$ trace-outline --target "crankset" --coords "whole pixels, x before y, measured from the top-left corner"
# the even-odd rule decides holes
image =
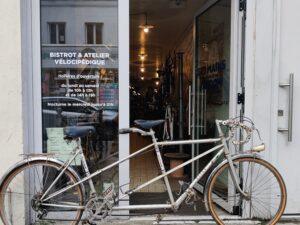
[[[114,204],[106,199],[105,199],[101,197],[92,197],[88,202],[86,206],[86,212],[88,223],[91,224],[95,225],[100,222],[103,222],[107,217],[111,215],[112,208]]]
[[[99,196],[94,197],[90,198],[90,199],[86,205],[86,209],[85,209],[87,217],[88,222],[91,224],[96,224],[100,222],[103,222],[106,218],[111,216],[112,209],[115,204],[116,206],[116,194],[114,191],[114,185],[112,184],[103,192],[101,197]]]

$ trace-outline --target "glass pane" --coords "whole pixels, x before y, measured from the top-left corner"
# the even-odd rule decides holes
[[[51,44],[55,44],[57,43],[56,36],[57,36],[56,31],[56,24],[51,23],[50,25],[49,23],[49,32],[50,42]]]
[[[194,131],[195,139],[217,137],[218,135],[215,123],[215,119],[228,119],[229,115],[229,99],[230,77],[230,60],[231,8],[231,0],[221,0],[205,12],[196,18],[196,30],[195,81],[195,129]],[[218,181],[218,185],[225,196],[228,192],[228,174],[224,174]],[[195,174],[198,174],[214,155],[211,155],[196,163],[195,170]],[[213,146],[213,144],[205,146],[201,145],[195,145],[195,155],[202,153]]]
[[[86,36],[87,44],[94,44],[94,28],[93,24],[86,24]]]
[[[229,100],[230,56],[230,38],[231,4],[231,0],[222,0],[215,5],[210,9],[201,15],[197,17],[196,22],[196,79],[198,80],[196,88],[197,88],[198,99],[197,103],[201,105],[201,98],[206,108],[206,109],[199,107],[199,120],[203,122],[198,126],[204,126],[200,133],[212,137],[216,137],[215,119],[227,119],[229,114]]]
[[[96,44],[102,44],[102,24],[96,24]]]
[[[59,37],[59,44],[65,44],[65,24],[58,24],[58,29],[59,35],[58,39]]]
[[[58,158],[64,161],[69,159],[76,144],[74,140],[69,144],[63,139],[67,134],[65,128],[71,126],[76,129],[88,127],[95,131],[91,134],[85,133],[81,139],[83,151],[91,173],[119,159],[118,158],[118,113],[119,109],[118,92],[118,19],[118,0],[107,1],[104,5],[102,0],[84,1],[71,0],[67,1],[55,1],[41,0],[41,36],[42,66],[41,71],[42,93],[43,139],[43,153],[56,153]],[[94,179],[96,190],[101,194],[103,190],[114,184],[117,188],[118,180],[118,169],[117,167]],[[96,29],[98,42],[110,47],[95,45],[94,40],[94,25],[88,21],[96,21],[96,25],[105,21],[103,28],[106,28],[107,38],[102,37],[102,25]],[[76,159],[72,164],[82,176],[84,173],[80,159]],[[47,43],[48,37],[44,35],[46,29],[48,29],[48,23],[50,32],[50,44]],[[55,23],[52,21],[60,21]]]

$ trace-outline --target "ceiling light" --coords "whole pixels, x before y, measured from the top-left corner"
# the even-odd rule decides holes
[[[139,54],[140,60],[143,60],[141,61],[145,60],[145,59],[147,55],[145,54]]]
[[[157,81],[155,83],[157,87],[159,85],[159,81]]]
[[[145,77],[141,76],[141,80],[144,80],[144,78]]]
[[[153,25],[149,25],[148,22],[148,20],[147,13],[143,14],[145,15],[145,24],[144,25],[140,25],[139,28],[143,29],[144,33],[149,33],[150,29],[152,29],[155,27]]]
[[[149,31],[149,28],[148,27],[144,27],[143,31],[146,33],[150,32]]]
[[[143,74],[145,72],[145,68],[143,67],[141,67],[140,70]]]
[[[155,27],[152,25],[148,25],[147,23],[144,25],[140,25],[139,28],[144,29],[142,30],[146,33],[149,33],[150,29],[153,29]]]

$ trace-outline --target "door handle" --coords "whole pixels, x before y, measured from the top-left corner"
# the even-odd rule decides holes
[[[291,73],[289,79],[289,83],[287,84],[279,84],[279,87],[283,88],[288,87],[289,89],[289,93],[288,110],[288,128],[279,128],[278,131],[281,132],[287,132],[288,134],[288,142],[292,142],[293,134],[293,104],[294,86],[294,75],[295,74]]]
[[[188,130],[188,134],[191,135],[191,110],[192,112],[191,107],[192,99],[191,101],[192,96],[191,85],[189,85],[189,90],[188,88],[189,93],[189,97],[188,110],[188,126],[189,124]]]
[[[205,88],[204,93],[204,133],[206,136],[207,130],[207,91]]]
[[[206,89],[201,89],[200,95],[201,99],[201,110],[200,115],[201,119],[200,124],[200,134],[202,135],[206,135],[206,123],[207,125],[206,121],[207,117],[206,113],[207,109],[206,111],[207,103],[207,93]]]

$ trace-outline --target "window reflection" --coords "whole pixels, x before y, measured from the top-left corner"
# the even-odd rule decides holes
[[[102,23],[86,23],[86,36],[87,44],[102,44]]]
[[[65,42],[65,23],[58,23],[54,22],[56,23],[48,23],[49,25],[49,30],[50,44],[64,44]]]

